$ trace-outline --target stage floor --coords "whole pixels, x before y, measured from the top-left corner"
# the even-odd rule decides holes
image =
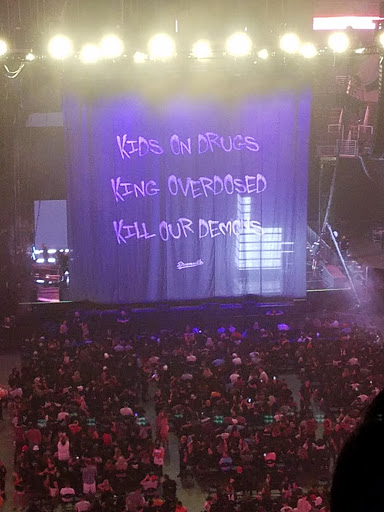
[[[36,286],[36,297],[38,302],[47,303],[70,302],[68,290],[62,282],[60,287],[48,287],[40,285]],[[326,283],[321,273],[313,273],[311,266],[311,262],[308,262],[306,275],[307,283],[307,292],[334,290],[348,290],[350,286],[346,285],[344,288],[332,288]],[[265,303],[274,302],[277,300],[265,298]],[[210,302],[215,301],[215,299],[208,299],[204,301],[195,301],[198,302]],[[234,302],[240,302],[243,300],[239,297],[233,299]],[[282,297],[276,301],[279,302],[287,302]],[[383,256],[383,269],[384,267],[384,254]],[[220,302],[220,298],[216,300]]]

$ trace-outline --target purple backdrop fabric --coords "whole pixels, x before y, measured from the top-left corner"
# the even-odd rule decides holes
[[[67,94],[63,102],[67,150],[69,241],[73,254],[71,265],[71,299],[108,303],[146,302],[246,295],[301,297],[306,293],[306,242],[307,184],[311,95],[308,89],[241,98],[233,104],[180,97],[154,104],[136,94],[85,101],[75,94]]]

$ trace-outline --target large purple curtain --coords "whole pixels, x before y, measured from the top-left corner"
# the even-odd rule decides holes
[[[86,99],[79,94],[67,92],[63,102],[67,151],[69,236],[73,257],[71,263],[71,297],[75,300],[88,300],[105,303],[147,302],[247,295],[301,297],[306,293],[305,251],[310,113],[311,95],[308,89],[248,95],[230,103],[217,100],[180,96],[154,103],[136,93],[127,93],[123,96]]]

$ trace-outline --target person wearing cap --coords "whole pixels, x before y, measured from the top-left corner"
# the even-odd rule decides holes
[[[61,501],[64,503],[71,503],[74,501],[75,495],[76,494],[74,488],[69,485],[69,483],[66,483],[62,489],[61,487],[60,493]]]

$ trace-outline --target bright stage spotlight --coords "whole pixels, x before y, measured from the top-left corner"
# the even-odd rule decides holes
[[[124,45],[122,40],[116,36],[110,35],[103,38],[100,44],[100,47],[102,55],[105,58],[113,59],[121,56],[124,50]]]
[[[72,54],[73,50],[72,42],[66,36],[58,35],[50,40],[48,47],[48,51],[52,58],[60,60],[63,60],[67,58]]]
[[[205,40],[200,40],[195,43],[194,44],[192,48],[192,56],[198,59],[206,59],[211,57],[212,56],[212,52],[211,47],[209,42]]]
[[[174,42],[168,35],[164,34],[158,34],[151,39],[148,46],[149,50],[149,56],[151,60],[167,60],[171,58],[175,55],[175,46]]]
[[[280,40],[280,47],[285,53],[292,54],[299,52],[300,42],[299,38],[296,34],[292,33],[288,33],[284,35],[283,35]]]
[[[384,46],[384,32],[383,32],[381,33],[380,33],[379,37],[379,41],[382,46]]]
[[[242,32],[237,32],[229,37],[227,41],[226,47],[229,54],[235,57],[240,57],[248,55],[251,53],[252,46],[252,42],[250,38],[246,33]]]
[[[346,52],[350,45],[350,41],[349,38],[347,34],[343,32],[335,32],[329,36],[328,43],[329,47],[336,53],[341,53]]]
[[[268,59],[269,55],[269,53],[267,49],[262,49],[257,53],[259,54],[257,54],[260,59],[264,60]]]
[[[2,56],[6,54],[8,50],[8,46],[5,40],[0,40],[0,56]]]
[[[25,56],[25,60],[29,62],[30,62],[34,61],[36,57],[35,56],[32,52],[30,52]]]
[[[98,46],[91,44],[86,44],[82,49],[80,53],[80,59],[83,63],[88,64],[92,64],[97,62],[100,58],[101,54],[100,49]]]
[[[137,64],[143,63],[148,59],[148,55],[145,53],[138,51],[137,50],[133,56],[133,59],[135,63],[139,63]]]
[[[315,46],[311,43],[304,43],[300,48],[300,54],[305,58],[309,59],[315,57],[318,53],[318,52]]]

